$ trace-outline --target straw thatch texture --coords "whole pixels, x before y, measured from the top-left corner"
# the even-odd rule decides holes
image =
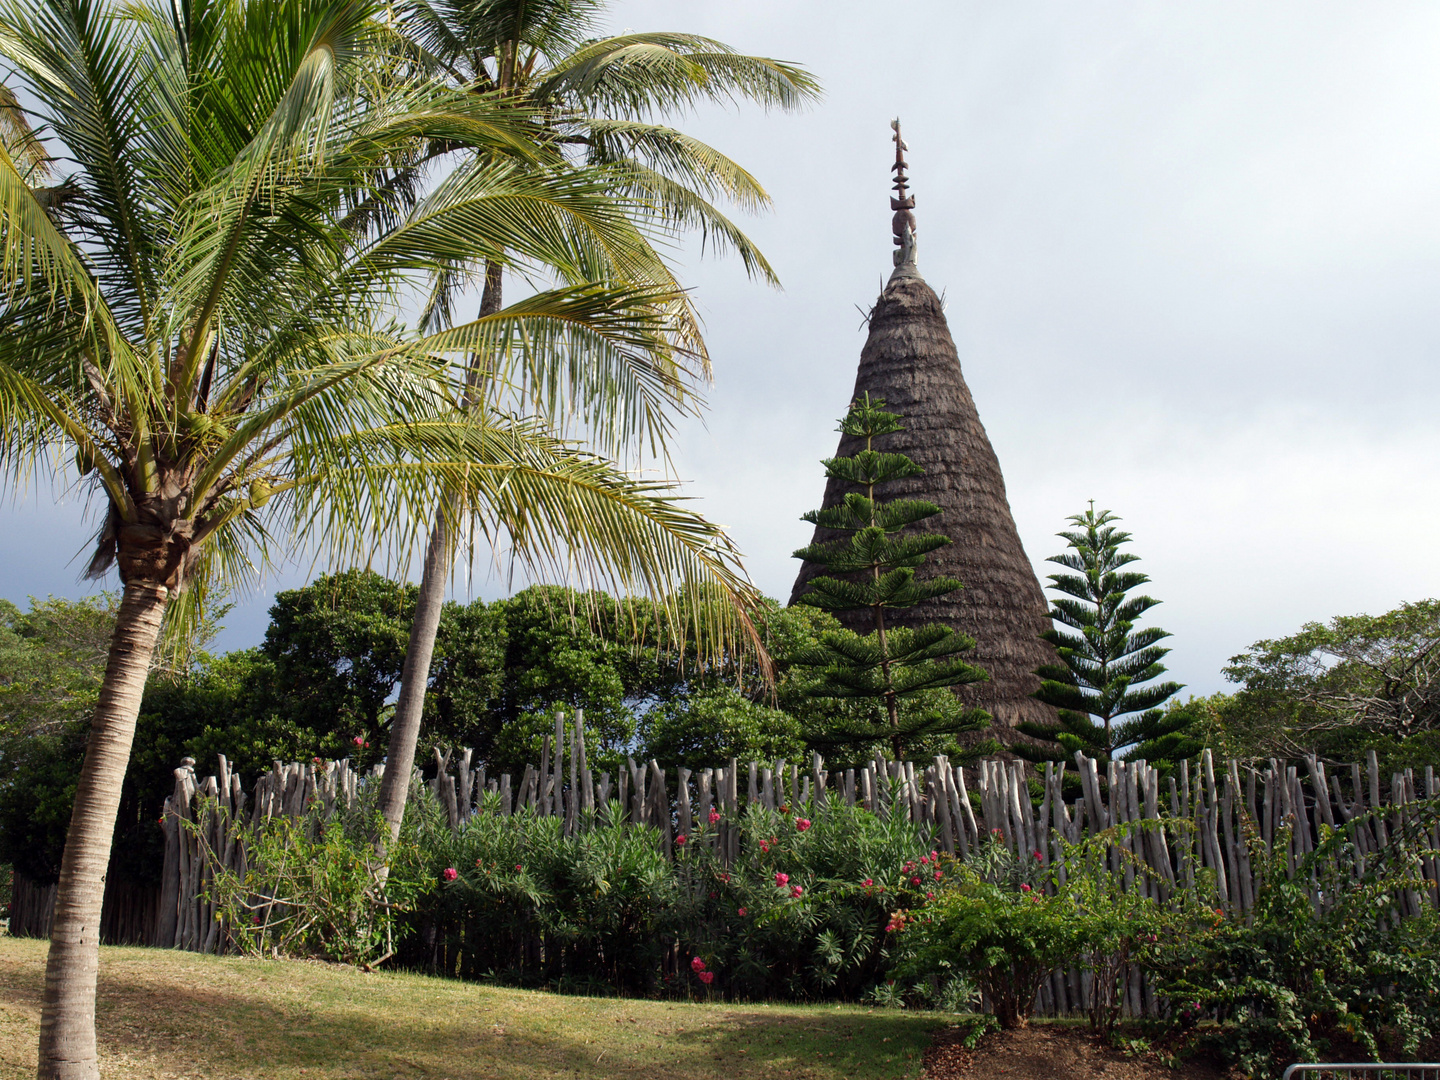
[[[855,383],[855,398],[866,392],[902,416],[906,430],[878,440],[877,448],[906,454],[926,471],[921,477],[890,483],[880,494],[885,498],[925,498],[941,506],[942,512],[916,528],[948,536],[953,543],[931,554],[917,576],[951,575],[965,583],[963,589],[895,614],[897,625],[947,624],[974,638],[977,647],[966,657],[988,671],[991,680],[963,688],[961,698],[990,712],[996,721],[994,734],[1009,743],[1018,737],[1007,730],[1023,720],[1055,724],[1055,711],[1029,696],[1040,684],[1032,672],[1041,664],[1058,662],[1052,648],[1037,636],[1049,627],[1047,602],[1014,525],[1000,468],[962,374],[957,352],[937,295],[908,263],[895,271],[873,309]],[[793,604],[823,567],[807,561],[801,568],[790,600]],[[871,632],[869,612],[840,613],[841,622],[861,634]],[[848,485],[830,479],[822,506],[839,503]],[[842,437],[836,454],[847,455],[860,448],[858,439]],[[816,529],[816,542],[839,537],[832,530]]]

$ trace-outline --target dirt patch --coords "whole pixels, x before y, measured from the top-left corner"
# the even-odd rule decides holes
[[[991,1032],[983,1037],[974,1050],[961,1045],[968,1028],[950,1027],[937,1032],[924,1057],[924,1080],[990,1080],[995,1076],[1010,1080],[1171,1080],[1228,1080],[1232,1074],[1212,1061],[1188,1061],[1173,1069],[1152,1058],[1129,1056],[1095,1040],[1086,1027],[1064,1024],[1033,1024],[1024,1030]]]

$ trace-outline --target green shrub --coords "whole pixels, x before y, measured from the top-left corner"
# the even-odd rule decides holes
[[[559,818],[479,814],[454,834],[431,799],[412,802],[391,880],[406,879],[416,898],[402,916],[397,959],[404,964],[473,978],[489,977],[524,985],[681,995],[702,991],[734,997],[857,998],[885,978],[892,959],[885,929],[893,911],[924,904],[928,884],[913,871],[931,862],[913,826],[897,817],[887,821],[837,803],[777,813],[751,807],[740,818],[739,858],[724,866],[712,845],[723,820],[699,822],[693,834],[676,840],[674,861],[662,856],[658,832],[628,824],[618,801],[601,810],[594,828],[564,837]],[[932,999],[947,992],[943,986],[931,986]]]
[[[228,869],[217,870],[207,892],[218,918],[223,918],[229,941],[240,953],[258,957],[313,957],[366,966],[377,964],[393,954],[394,894],[405,894],[405,882],[399,882],[387,892],[383,868],[372,839],[384,823],[357,829],[359,815],[350,819],[338,817],[322,822],[315,818],[266,818],[247,838],[247,866],[243,875]],[[203,835],[203,830],[187,822],[196,835]]]
[[[705,841],[714,826],[705,821],[675,863],[681,893],[674,915],[674,932],[715,971],[724,988],[736,997],[854,998],[885,978],[892,957],[885,928],[893,911],[923,903],[933,884],[918,876],[919,859],[931,862],[914,826],[897,816],[886,820],[834,800],[817,808],[811,805],[779,813],[752,806],[742,814],[739,858],[725,868]]]
[[[988,838],[978,855],[968,862],[944,861],[948,879],[922,913],[898,912],[891,922],[892,932],[907,937],[908,954],[900,970],[908,974],[935,972],[968,976],[980,987],[1002,1028],[1024,1028],[1033,1012],[1040,983],[1057,967],[1073,959],[1084,946],[1085,930],[1074,897],[1065,890],[1053,891],[1053,879],[1039,861],[1016,858],[998,839]]]
[[[1288,1060],[1412,1060],[1440,1035],[1440,913],[1425,903],[1415,915],[1403,915],[1405,890],[1423,887],[1398,853],[1397,835],[1383,855],[1360,860],[1353,844],[1354,823],[1332,834],[1288,876],[1283,833],[1278,839],[1252,912],[1246,921],[1224,919],[1216,912],[1193,911],[1183,932],[1167,935],[1146,962],[1159,993],[1171,1002],[1174,1037],[1183,1048],[1210,1045],[1249,1075],[1266,1075]],[[1407,830],[1412,854],[1438,815],[1435,800],[1415,807]],[[1220,1024],[1196,1026],[1196,1018],[1209,1014]],[[1264,859],[1263,849],[1252,843],[1252,860]],[[1314,896],[1322,897],[1324,910],[1317,911]]]

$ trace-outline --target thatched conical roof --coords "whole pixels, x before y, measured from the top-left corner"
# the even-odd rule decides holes
[[[904,430],[876,441],[878,449],[906,454],[925,470],[923,476],[892,482],[880,493],[883,498],[924,498],[941,506],[942,512],[916,528],[947,536],[953,542],[931,554],[917,577],[948,575],[963,581],[965,588],[886,617],[888,622],[911,626],[940,622],[971,636],[977,644],[967,658],[989,672],[990,680],[962,688],[963,700],[988,710],[996,720],[997,737],[1013,742],[1005,730],[1024,720],[1055,724],[1055,711],[1029,696],[1040,684],[1033,672],[1041,664],[1058,662],[1054,650],[1037,636],[1050,627],[1046,599],[1014,525],[1000,467],[964,378],[940,300],[915,267],[911,198],[902,191],[896,214],[896,235],[903,238],[896,268],[872,310],[852,397],[866,393],[903,417]],[[823,567],[807,561],[801,567],[789,602],[794,603]],[[859,633],[871,632],[869,611],[838,613],[842,623]],[[822,503],[827,508],[840,502],[849,486],[831,478]],[[836,455],[849,455],[861,448],[859,439],[842,435]],[[816,528],[814,541],[839,539],[840,533]]]

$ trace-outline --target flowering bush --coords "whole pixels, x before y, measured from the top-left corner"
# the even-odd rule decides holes
[[[923,896],[901,880],[901,868],[928,856],[913,826],[897,817],[888,821],[833,801],[816,806],[807,803],[804,816],[749,807],[740,817],[741,842],[738,862],[722,867],[712,847],[694,834],[674,864],[681,895],[675,926],[694,951],[711,958],[718,985],[731,995],[753,998],[837,996],[855,998],[883,979],[893,957],[884,927],[896,904],[923,905]]]
[[[905,941],[907,954],[897,970],[904,975],[966,976],[984,991],[1002,1028],[1024,1027],[1032,1013],[1040,983],[1054,968],[1073,958],[1083,945],[1085,930],[1074,900],[1067,892],[1046,893],[1044,873],[1033,862],[1015,859],[1000,841],[990,838],[978,857],[964,864],[957,863],[937,896],[920,912],[901,910],[892,914],[888,931]]]
[[[438,867],[458,867],[457,878],[445,889],[426,892],[405,917],[405,935],[396,952],[403,964],[471,978],[489,977],[520,984],[620,990],[633,993],[656,992],[665,949],[663,930],[676,899],[674,876],[654,830],[630,826],[614,803],[596,827],[566,838],[560,819],[522,812],[514,815],[483,814],[472,817],[458,833],[452,832],[438,804],[424,798],[412,801],[405,818],[408,847],[404,844],[391,874],[434,882]]]

